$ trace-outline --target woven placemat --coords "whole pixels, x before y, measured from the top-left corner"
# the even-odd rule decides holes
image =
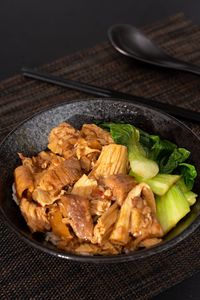
[[[1,240],[0,247],[0,299],[7,299],[102,299],[147,299],[190,276],[200,269],[200,229],[173,249],[137,263],[132,262],[115,265],[96,265],[72,262],[57,258],[29,247],[16,236],[0,218],[0,236]],[[40,68],[40,69],[60,76],[126,92],[200,111],[200,89],[199,78],[193,75],[167,70],[163,70],[132,61],[114,51],[107,41],[90,49],[84,50],[53,62]],[[0,135],[1,139],[13,128],[27,117],[40,110],[67,99],[87,98],[87,95],[31,80],[26,80],[18,74],[0,83]],[[144,31],[166,49],[170,53],[178,57],[200,65],[200,28],[194,25],[180,13],[163,21],[145,27]],[[191,129],[200,135],[200,127],[191,123],[187,123]]]

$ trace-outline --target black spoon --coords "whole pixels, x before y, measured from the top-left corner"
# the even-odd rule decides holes
[[[108,31],[108,36],[111,43],[116,50],[125,55],[144,62],[158,66],[173,69],[185,71],[198,75],[200,75],[200,67],[183,61],[175,58],[169,55],[162,49],[153,42],[147,37],[139,30],[131,25],[125,24],[119,24],[111,27]]]

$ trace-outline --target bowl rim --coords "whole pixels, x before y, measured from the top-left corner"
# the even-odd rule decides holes
[[[27,244],[46,253],[50,254],[57,257],[62,258],[78,262],[91,263],[107,263],[122,263],[130,261],[135,261],[147,258],[151,256],[165,251],[170,249],[182,241],[186,238],[197,229],[200,225],[200,216],[198,215],[194,221],[185,229],[175,237],[170,240],[150,248],[124,254],[102,256],[98,255],[82,255],[73,253],[58,249],[59,248],[52,249],[47,246],[49,243],[43,244],[38,241],[31,239],[28,234],[20,230],[13,224],[9,218],[4,212],[0,205],[0,211],[3,219],[12,231],[13,231]],[[4,137],[0,144],[0,152],[8,138],[24,124],[39,115],[58,107],[72,104],[81,102],[103,102],[110,101],[110,103],[115,102],[132,104],[135,107],[144,108],[144,107],[150,110],[155,111],[164,116],[172,120],[180,126],[186,128],[200,143],[200,139],[195,132],[194,132],[185,124],[179,120],[165,112],[159,109],[149,106],[151,105],[135,102],[132,100],[104,97],[106,98],[94,98],[90,98],[76,99],[67,100],[62,102],[63,103],[54,104],[42,109],[26,118],[21,122]]]

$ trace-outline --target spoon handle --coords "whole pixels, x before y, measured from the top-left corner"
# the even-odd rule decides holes
[[[167,66],[166,67],[170,68],[187,72],[197,75],[200,75],[200,66],[194,65],[190,63],[184,62],[181,60],[176,59],[172,60],[172,59],[170,56],[170,61],[165,61],[163,65]]]
[[[195,65],[190,64],[187,64],[183,65],[183,70],[186,70],[184,71],[189,72],[196,75],[200,75],[200,67],[199,67]]]
[[[101,97],[116,98],[126,101],[126,100],[135,102],[137,104],[142,104],[159,109],[178,118],[180,118],[188,121],[192,121],[200,124],[200,113],[165,103],[160,102],[128,94],[124,93],[87,84],[82,82],[74,81],[58,77],[54,75],[48,74],[30,69],[24,68],[21,71],[24,76],[30,78],[38,80],[44,82],[64,87],[64,88],[68,88]]]

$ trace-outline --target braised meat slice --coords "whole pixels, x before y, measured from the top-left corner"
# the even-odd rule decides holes
[[[43,171],[43,172],[34,175],[35,181],[35,188],[32,194],[32,198],[42,206],[48,205],[53,203],[60,198],[60,196],[64,191],[61,189],[71,186],[81,177],[82,173],[81,167],[78,159],[72,157],[68,159],[63,161],[59,165],[55,166]]]
[[[106,199],[91,199],[90,202],[90,211],[92,216],[99,216],[103,215],[103,213],[107,211],[111,205],[111,201]]]
[[[162,239],[156,238],[150,238],[148,239],[142,240],[142,241],[139,245],[139,247],[143,247],[148,248],[156,245],[162,242]]]
[[[20,166],[16,168],[14,172],[15,184],[15,185],[17,196],[20,199],[23,195],[24,192],[28,190],[30,192],[32,192],[34,189],[34,182],[33,177],[30,170],[27,166]]]
[[[91,143],[91,141],[87,141],[87,140],[83,138],[79,138],[76,144],[76,155],[77,157],[80,161],[82,168],[87,172],[89,172],[92,168],[94,165],[100,154],[99,145],[95,143]]]
[[[34,200],[42,206],[53,204],[53,203],[61,197],[59,196],[65,192],[63,191],[55,193],[53,192],[55,191],[47,191],[40,188],[35,188],[32,194],[32,199]]]
[[[74,184],[82,175],[81,167],[79,162],[77,158],[72,157],[62,162],[57,166],[55,168],[49,169],[45,172],[44,171],[43,175],[40,180],[39,185],[43,190],[50,191],[54,190],[55,191],[59,191],[65,186]]]
[[[121,206],[123,202],[127,196],[129,192],[136,184],[136,182],[133,177],[130,176],[125,174],[117,174],[109,176],[105,178],[104,177],[103,183],[104,181],[105,186],[110,188],[114,197],[116,198],[117,203]]]
[[[57,166],[63,161],[64,161],[64,158],[49,151],[41,151],[36,157],[32,157],[33,162],[37,167],[42,169],[43,170],[49,168],[47,169],[53,168]]]
[[[24,166],[28,167],[32,174],[38,173],[46,169],[52,168],[58,165],[63,161],[65,160],[64,158],[49,151],[42,151],[36,156],[30,157],[32,158],[26,157],[21,153],[18,153],[19,156],[22,161],[23,166]]]
[[[24,217],[28,225],[32,232],[36,232],[37,231],[41,232],[45,232],[50,229],[51,226],[50,225],[45,208],[39,206],[35,203],[26,199],[27,198],[22,198],[20,202],[20,207],[22,214]]]
[[[63,219],[62,214],[59,208],[60,207],[54,207],[50,210],[49,214],[50,218],[49,218],[52,229],[52,232],[58,237],[65,240],[71,240],[73,237],[70,233],[69,229],[67,225],[63,223]]]
[[[98,126],[94,124],[84,124],[82,127],[80,132],[82,137],[83,137],[88,141],[90,141],[89,145],[91,148],[100,149],[101,149],[102,146],[110,144],[114,142],[109,132],[108,132],[104,130]]]
[[[93,224],[90,212],[89,201],[87,198],[79,196],[80,195],[67,194],[69,195],[62,196],[61,199],[61,203],[62,203],[65,210],[66,215],[69,220],[69,223],[74,231],[78,238],[86,240],[91,240],[92,238],[93,228]]]
[[[58,126],[52,129],[49,135],[48,140],[49,141],[48,148],[53,152],[62,156],[67,159],[68,158],[74,155],[75,155],[75,149],[74,145],[75,145],[80,135],[79,131],[74,128],[69,124],[65,122],[63,122]]]

